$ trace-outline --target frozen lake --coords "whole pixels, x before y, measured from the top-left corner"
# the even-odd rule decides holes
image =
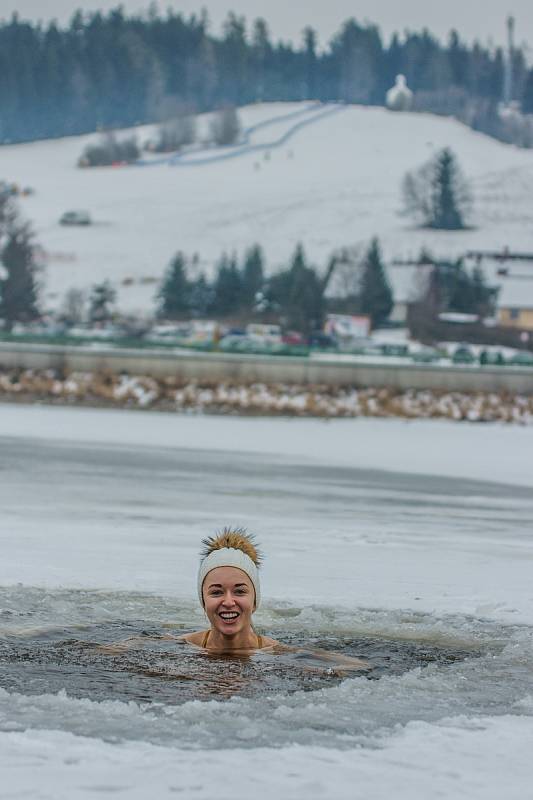
[[[533,745],[533,496],[532,431],[525,429],[446,423],[405,423],[394,420],[299,421],[192,418],[161,414],[4,406],[0,408],[0,497],[2,512],[0,576],[0,768],[13,798],[40,787],[42,797],[84,797],[124,792],[129,797],[159,796],[232,797],[237,790],[284,797],[432,797],[525,797],[533,777],[529,754]],[[371,674],[343,680],[304,676],[299,664],[258,655],[244,664],[211,662],[182,646],[171,649],[151,640],[124,659],[98,656],[92,645],[132,634],[177,631],[204,626],[195,598],[195,575],[200,538],[225,524],[244,525],[256,533],[264,551],[263,590],[265,605],[257,616],[258,629],[293,644],[308,643],[369,658]],[[219,789],[220,771],[227,773],[223,790]]]

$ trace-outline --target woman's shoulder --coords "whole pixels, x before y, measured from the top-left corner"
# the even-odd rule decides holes
[[[190,633],[184,634],[177,638],[180,640],[199,647],[204,647],[207,631],[197,631]],[[262,650],[267,648],[280,647],[280,643],[276,640],[267,636],[261,636],[258,649]]]
[[[260,636],[260,645],[259,649],[263,649],[280,646],[280,643],[276,640],[267,636]]]
[[[190,633],[184,634],[178,638],[181,640],[202,648],[206,632],[204,631],[197,631]]]

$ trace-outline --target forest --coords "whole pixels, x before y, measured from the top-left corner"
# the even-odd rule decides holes
[[[25,22],[15,14],[0,26],[0,143],[17,142],[125,127],[172,118],[180,107],[196,112],[263,101],[291,101],[314,100],[381,105],[397,74],[402,72],[415,93],[415,109],[454,114],[473,126],[490,133],[495,121],[495,110],[502,97],[505,55],[501,49],[463,42],[454,30],[443,44],[427,30],[396,34],[386,43],[376,26],[349,19],[329,43],[319,43],[315,30],[304,25],[299,45],[273,40],[265,21],[259,18],[250,24],[243,18],[230,13],[219,36],[212,34],[207,13],[185,17],[171,10],[161,15],[153,8],[142,15],[126,15],[120,6],[107,14],[76,12],[66,28],[52,22],[46,25]],[[521,49],[513,50],[513,97],[526,113],[533,113],[533,69],[529,69]]]

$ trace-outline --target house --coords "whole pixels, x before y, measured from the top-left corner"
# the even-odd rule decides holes
[[[499,287],[496,315],[497,323],[501,326],[520,329],[526,331],[533,331],[533,253],[513,253],[505,249],[500,252],[470,252],[466,254],[466,266],[476,265],[481,266],[489,284]]]
[[[499,304],[498,313],[498,321],[500,325],[507,327],[511,327],[529,331],[533,331],[533,300],[524,300],[510,305]]]

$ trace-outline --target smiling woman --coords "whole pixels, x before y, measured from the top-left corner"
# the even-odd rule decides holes
[[[279,644],[276,640],[258,635],[252,627],[252,615],[260,603],[259,555],[252,537],[242,529],[225,528],[221,533],[203,540],[204,548],[198,574],[198,594],[211,626],[208,630],[195,632],[184,636],[185,641],[210,651],[225,652],[242,652],[271,648]]]
[[[311,649],[286,645],[272,638],[256,633],[252,623],[252,615],[259,607],[261,600],[259,569],[260,557],[253,537],[243,529],[224,528],[221,532],[204,540],[197,580],[198,597],[210,624],[209,629],[192,632],[179,636],[171,634],[134,636],[122,641],[97,646],[97,651],[109,655],[121,655],[134,648],[145,647],[151,640],[187,643],[215,655],[246,657],[259,651],[275,655],[289,655],[297,659],[299,668],[310,673],[317,673],[341,677],[356,671],[365,671],[371,668],[366,661],[339,653],[315,648]],[[155,675],[157,670],[150,669],[150,674]]]
[[[309,650],[287,646],[269,637],[257,634],[252,625],[252,615],[259,606],[261,599],[259,570],[260,558],[254,539],[243,529],[224,528],[222,532],[203,541],[204,549],[201,556],[197,585],[199,598],[210,624],[210,629],[183,635],[182,640],[212,653],[245,654],[256,651],[268,651],[275,654],[292,653],[303,659],[301,666],[309,672],[317,671],[339,676],[355,671],[368,669],[368,663],[359,659],[317,649]],[[335,666],[324,667],[333,661]]]

